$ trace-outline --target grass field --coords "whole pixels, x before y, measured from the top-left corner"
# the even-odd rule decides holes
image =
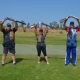
[[[44,60],[39,64],[37,64],[36,57],[36,55],[34,54],[27,54],[23,53],[25,54],[21,53],[23,54],[16,54],[16,58],[17,64],[15,65],[12,64],[10,60],[11,60],[10,55],[10,53],[7,57],[6,64],[3,66],[0,65],[0,80],[80,80],[80,57],[78,54],[77,59],[77,65],[76,67],[72,66],[72,64],[67,65],[69,66],[64,66],[64,61],[65,55],[53,55],[49,54],[48,57],[49,55],[49,60],[50,64],[48,65],[46,64]],[[65,44],[66,36],[65,32],[63,31],[51,31],[53,32],[49,32],[48,36],[47,34],[46,43],[49,45],[62,45],[62,44],[64,45]],[[35,44],[36,40],[35,42],[35,39],[33,31],[29,32],[28,30],[26,33],[22,32],[17,32],[16,35],[16,43],[19,44],[28,44],[30,45]],[[78,33],[78,46],[80,43],[80,33]],[[0,34],[0,44],[2,41],[2,34]],[[1,53],[0,55],[0,64],[1,62]]]
[[[50,64],[48,65],[43,61],[39,64],[37,64],[35,55],[16,55],[17,57],[17,63],[18,64],[14,65],[11,63],[10,62],[10,57],[8,54],[7,61],[7,62],[5,66],[0,66],[0,80],[80,80],[80,59],[79,59],[80,57],[78,57],[77,65],[78,64],[76,67],[72,66],[72,64],[68,65],[69,66],[64,66],[64,56],[55,55],[53,56],[49,55],[49,60]]]
[[[54,31],[50,30],[46,38],[46,44],[52,45],[56,44],[55,45],[59,44],[57,45],[61,44],[65,44],[66,40],[66,32],[61,30],[52,30]],[[35,34],[34,36],[34,31],[30,30],[25,31],[27,32],[18,32],[20,31],[16,32],[16,44],[35,44],[36,43]],[[2,43],[2,34],[0,31],[0,43]],[[78,33],[78,43],[80,43],[80,33]]]

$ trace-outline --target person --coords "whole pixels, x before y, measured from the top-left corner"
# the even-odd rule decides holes
[[[14,19],[15,27],[13,29],[10,23],[8,23],[6,27],[3,27],[4,22],[9,19],[5,18],[5,20],[1,23],[0,24],[0,29],[3,34],[3,50],[2,61],[2,65],[6,64],[5,63],[6,57],[9,51],[11,53],[12,61],[13,59],[13,64],[16,64],[15,53],[15,32],[17,31],[18,27],[18,25],[16,21]]]
[[[70,62],[70,55],[72,52],[72,62],[73,66],[76,66],[76,55],[77,41],[77,33],[79,30],[79,28],[74,26],[74,22],[72,21],[70,22],[70,26],[69,27],[65,26],[66,22],[68,19],[69,18],[73,18],[77,20],[79,24],[79,20],[77,18],[73,17],[68,17],[64,24],[66,32],[67,32],[67,36],[66,45],[66,54],[65,61],[65,65],[68,65]]]
[[[41,51],[42,51],[47,64],[49,64],[47,55],[46,50],[45,38],[48,32],[48,29],[46,28],[44,29],[35,27],[35,34],[37,42],[36,47],[38,55],[38,63],[40,63],[40,61]]]

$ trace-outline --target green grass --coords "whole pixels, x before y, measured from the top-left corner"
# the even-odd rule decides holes
[[[62,44],[62,45],[66,43],[66,35],[65,31],[63,31],[59,30],[61,31],[57,31],[51,32],[50,30],[46,38],[46,44],[55,45],[57,45]],[[31,31],[23,32],[19,32],[21,31],[16,32],[16,43],[19,44],[35,44],[36,43],[36,39],[33,31],[29,30]],[[2,39],[3,41],[2,37],[3,39],[2,34],[2,33],[0,33],[0,43],[2,43]],[[78,42],[80,45],[80,35],[79,37],[80,33],[78,33]]]
[[[50,64],[48,65],[43,61],[39,64],[37,64],[36,57],[36,55],[21,54],[17,54],[16,57],[17,63],[18,64],[14,65],[11,63],[10,62],[11,59],[9,54],[7,57],[7,58],[5,66],[2,66],[0,65],[0,80],[80,80],[80,57],[78,54],[77,66],[75,67],[71,65],[73,64],[69,64],[69,65],[65,67],[64,64],[64,60],[65,56],[63,55],[49,55],[49,60]],[[66,40],[66,34],[64,32],[62,33],[55,31],[57,32],[49,32],[49,33],[46,38],[46,43],[50,45],[53,44],[51,45],[56,45],[65,44]],[[16,43],[19,44],[35,44],[36,42],[35,36],[33,32],[34,31],[27,31],[26,33],[22,32],[17,32],[16,35]],[[2,43],[2,33],[0,33],[0,43]],[[80,45],[80,32],[78,35],[78,42]],[[0,62],[1,64],[1,54],[0,56]]]
[[[7,56],[7,64],[3,66],[0,66],[0,80],[80,80],[80,59],[79,59],[80,57],[78,57],[77,65],[76,67],[72,66],[72,64],[67,65],[69,66],[64,66],[64,56],[56,55],[52,56],[54,55],[49,55],[49,60],[50,64],[48,65],[43,61],[39,64],[38,65],[36,59],[35,55],[29,55],[23,54],[25,55],[16,55],[17,57],[17,63],[18,64],[14,65],[11,63],[9,63],[10,59],[10,55]]]

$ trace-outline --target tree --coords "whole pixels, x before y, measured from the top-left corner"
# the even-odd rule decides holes
[[[54,29],[52,28],[58,29],[59,27],[59,26],[58,22],[54,21],[50,23],[51,28]]]

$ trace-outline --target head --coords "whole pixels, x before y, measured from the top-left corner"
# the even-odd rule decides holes
[[[74,22],[70,22],[70,27],[74,27]]]
[[[9,22],[7,25],[7,30],[10,30],[11,28],[11,24]]]
[[[39,29],[39,33],[42,34],[43,34],[43,29]]]

